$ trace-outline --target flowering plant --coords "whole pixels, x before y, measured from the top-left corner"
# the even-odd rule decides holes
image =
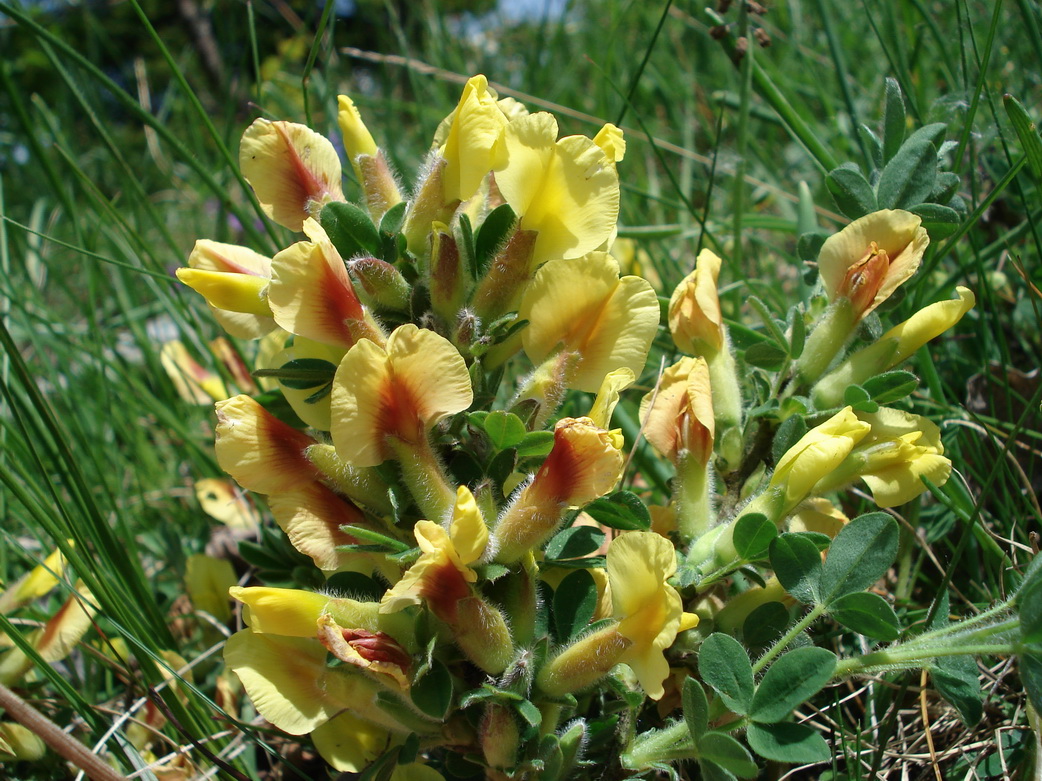
[[[893,516],[875,511],[847,520],[847,490],[863,483],[881,509],[905,504],[950,478],[938,426],[898,406],[918,384],[900,365],[923,344],[958,323],[975,302],[967,288],[882,333],[864,325],[917,269],[930,240],[921,218],[901,202],[866,213],[820,244],[816,257],[823,295],[780,320],[754,298],[763,328],[730,327],[716,288],[726,259],[702,249],[663,314],[651,283],[623,272],[611,251],[617,232],[623,133],[607,124],[596,135],[559,137],[555,119],[499,96],[477,75],[440,126],[412,193],[404,190],[350,98],[340,97],[338,124],[363,203],[345,201],[340,162],[330,141],[299,124],[259,119],[244,133],[241,168],[270,219],[307,237],[269,258],[243,248],[199,240],[179,278],[202,295],[231,336],[258,340],[255,377],[265,392],[218,402],[217,459],[241,487],[264,496],[277,525],[314,567],[296,568],[286,584],[233,587],[245,626],[228,640],[224,656],[261,717],[286,734],[308,735],[329,766],[375,778],[626,777],[695,760],[707,777],[754,777],[756,759],[813,764],[831,756],[823,737],[791,714],[826,686],[842,677],[904,667],[931,667],[939,689],[971,720],[976,676],[961,664],[967,653],[1022,651],[1014,600],[961,624],[946,625],[939,614],[926,632],[910,629],[885,597],[872,590],[898,554],[899,530]],[[825,616],[875,649],[857,656],[810,643],[806,631]],[[621,393],[643,385],[638,421],[611,427]],[[642,436],[661,458],[659,473],[630,470],[627,457]],[[245,557],[271,570],[272,552],[246,542]],[[648,357],[659,334],[662,371],[647,370]],[[1020,594],[1034,595],[1039,577],[1031,576]]]

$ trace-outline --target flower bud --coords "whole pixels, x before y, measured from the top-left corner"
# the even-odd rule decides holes
[[[517,753],[520,743],[520,732],[517,720],[511,709],[496,703],[488,703],[482,716],[479,731],[479,737],[486,764],[491,768],[502,771],[512,769],[517,764]]]
[[[671,296],[668,312],[669,327],[675,343],[681,351],[691,355],[706,355],[722,350],[725,340],[725,328],[721,314],[717,289],[717,281],[722,262],[719,256],[707,249],[703,249],[697,257],[695,270],[682,280]]]
[[[358,283],[368,300],[380,308],[396,311],[407,311],[411,292],[409,284],[398,270],[392,265],[382,260],[372,257],[361,257],[348,261],[347,268],[351,275]]]

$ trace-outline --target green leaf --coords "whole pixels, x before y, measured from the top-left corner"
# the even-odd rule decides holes
[[[390,552],[395,553],[401,553],[411,549],[410,546],[400,541],[368,528],[354,525],[342,525],[339,530],[359,540],[363,540]]]
[[[917,376],[909,372],[901,370],[897,370],[883,373],[865,380],[862,386],[869,394],[872,399],[880,404],[887,404],[904,398],[912,393],[918,387],[919,381]]]
[[[808,764],[828,761],[831,755],[828,745],[821,735],[809,726],[787,722],[775,724],[751,724],[747,730],[747,739],[752,750],[768,760],[791,764]]]
[[[593,526],[577,526],[565,529],[552,538],[545,548],[545,560],[549,562],[579,558],[595,552],[603,543],[605,538],[604,532]]]
[[[547,455],[552,448],[554,440],[554,432],[550,431],[536,431],[527,433],[521,442],[517,445],[516,450],[519,458],[524,458],[539,457]]]
[[[267,377],[275,378],[286,387],[297,390],[305,390],[330,383],[334,378],[337,368],[336,364],[320,359],[304,358],[289,361],[277,369],[262,369],[252,372],[253,376],[258,378]]]
[[[880,169],[884,165],[882,147],[882,143],[878,135],[870,128],[866,124],[861,124],[858,129],[858,134],[869,154],[870,162],[870,166],[875,169]]]
[[[813,231],[799,236],[797,243],[797,254],[800,259],[804,261],[816,261],[823,243],[831,234],[821,231]]]
[[[934,686],[940,695],[957,710],[961,719],[966,725],[971,727],[979,723],[983,713],[982,698],[978,667],[975,658],[968,656],[938,658],[930,671]]]
[[[623,530],[650,530],[651,522],[650,512],[641,499],[631,492],[627,491],[618,491],[610,496],[596,499],[584,508],[584,512],[599,523],[612,528]]]
[[[1029,169],[1036,181],[1042,181],[1042,138],[1040,138],[1037,126],[1030,118],[1024,106],[1016,98],[1009,94],[1004,94],[1003,99],[1004,107],[1024,151]]]
[[[877,210],[876,201],[876,195],[870,184],[856,164],[852,163],[846,163],[841,166],[829,172],[826,177],[826,185],[835,202],[838,209],[845,215],[851,218],[856,219]]]
[[[709,760],[699,759],[698,764],[700,781],[736,781],[736,776],[729,771]]]
[[[488,414],[484,419],[482,424],[492,443],[498,449],[503,449],[513,447],[523,441],[527,433],[524,424],[518,416],[502,410],[497,410]]]
[[[910,137],[883,169],[877,187],[877,202],[880,209],[905,208],[922,203],[933,189],[937,171],[937,150],[930,133],[922,133],[929,128],[939,127],[943,133],[944,125],[924,127]]]
[[[516,216],[509,205],[503,204],[488,214],[476,233],[475,240],[475,271],[480,276],[484,273],[496,252],[507,238],[516,221]]]
[[[885,102],[882,145],[883,153],[883,162],[888,163],[900,149],[905,139],[906,127],[906,115],[902,92],[899,84],[894,78],[887,78],[885,82]]]
[[[412,684],[410,695],[413,702],[420,711],[438,720],[444,719],[452,703],[453,695],[452,677],[447,667],[435,658],[424,676]]]
[[[748,713],[755,689],[751,662],[745,649],[738,641],[728,635],[713,632],[703,643],[699,651],[698,668],[702,680],[716,691],[728,708],[741,715]]]
[[[696,742],[700,758],[708,760],[722,767],[740,778],[754,778],[758,773],[759,769],[748,750],[734,738],[727,734],[720,732],[707,732]]]
[[[400,233],[403,224],[408,202],[402,201],[397,204],[386,211],[381,219],[379,229],[380,233],[390,236]]]
[[[690,734],[696,745],[701,737],[708,729],[709,711],[708,700],[700,682],[694,676],[687,676],[684,681],[682,688],[682,705],[683,715]]]
[[[769,556],[772,568],[784,588],[793,596],[802,602],[810,604],[817,601],[822,568],[819,550],[815,544],[802,536],[789,533],[785,533],[774,539],[769,547]]]
[[[762,513],[750,513],[740,517],[735,524],[733,532],[733,543],[740,558],[746,561],[754,561],[764,557],[772,541],[778,534],[776,525]]]
[[[800,357],[804,349],[806,340],[806,323],[804,319],[802,308],[794,305],[790,310],[790,324],[791,322],[789,353],[792,359],[796,359]]]
[[[944,238],[953,234],[959,228],[961,221],[960,215],[951,207],[944,205],[932,203],[922,203],[908,207],[907,210],[921,217],[922,221],[922,226],[928,233],[933,240]]]
[[[569,641],[588,626],[594,615],[598,599],[597,587],[592,575],[584,568],[569,573],[560,583],[554,593],[552,613],[556,639],[560,644]]]
[[[823,567],[821,577],[821,598],[826,605],[849,593],[866,589],[882,577],[893,563],[897,553],[899,534],[897,523],[887,513],[877,512],[859,516],[848,523],[833,540]]]
[[[539,727],[542,722],[542,715],[538,707],[528,700],[523,700],[515,704],[515,708],[519,714],[530,727]]]
[[[788,608],[782,602],[772,601],[758,606],[749,614],[743,624],[742,634],[746,647],[752,649],[765,647],[774,642],[780,637],[790,623],[790,616]]]
[[[1018,589],[1015,602],[1020,622],[1020,633],[1023,642],[1029,644],[1042,644],[1042,555],[1034,559],[1029,567],[1024,579]]]
[[[753,721],[767,723],[779,722],[796,708],[819,692],[830,680],[835,669],[837,656],[826,649],[812,646],[792,650],[781,656],[767,671],[756,690],[749,715]]]
[[[928,203],[939,204],[947,204],[957,192],[961,182],[961,178],[958,174],[948,171],[938,173],[934,189],[930,194],[927,200]]]
[[[872,639],[888,642],[895,640],[900,636],[902,628],[898,617],[889,603],[877,594],[869,592],[853,592],[834,600],[829,606],[829,611],[835,620],[849,629]]]
[[[343,259],[347,259],[362,252],[379,258],[382,242],[379,232],[366,212],[354,204],[346,202],[332,202],[323,207],[320,217],[322,227]]]
[[[745,361],[750,365],[770,371],[777,371],[783,366],[789,352],[772,341],[766,340],[752,345],[745,352]]]
[[[1035,651],[1019,654],[1018,659],[1020,676],[1029,700],[1036,711],[1042,712],[1042,653]]]

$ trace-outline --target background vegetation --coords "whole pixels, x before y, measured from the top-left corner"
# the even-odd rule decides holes
[[[236,165],[238,136],[256,115],[305,122],[336,138],[335,95],[352,94],[374,135],[404,172],[413,170],[468,75],[481,73],[532,108],[553,110],[565,133],[592,133],[606,120],[626,126],[630,146],[620,170],[624,191],[621,236],[634,239],[644,271],[665,296],[691,268],[700,245],[725,255],[723,299],[731,319],[754,323],[742,303],[753,292],[783,312],[805,283],[795,237],[815,225],[829,231],[845,223],[824,183],[826,171],[848,161],[872,171],[871,139],[858,128],[881,129],[888,76],[904,92],[908,132],[933,121],[947,123],[946,168],[957,173],[963,209],[947,240],[936,234],[922,270],[889,317],[892,323],[965,283],[976,292],[979,307],[915,366],[924,380],[914,407],[941,423],[957,475],[939,497],[899,508],[905,534],[899,564],[884,587],[911,623],[950,585],[952,614],[969,615],[1005,594],[1006,575],[1037,551],[1041,479],[1038,363],[1042,348],[1039,186],[1002,104],[1009,92],[1038,117],[1042,16],[1030,0],[796,1],[768,6],[611,0],[559,3],[376,2],[343,3],[116,0],[41,4],[0,3],[0,411],[0,580],[10,584],[68,539],[70,564],[101,609],[81,648],[57,666],[41,665],[19,688],[37,707],[89,745],[104,744],[125,772],[153,773],[125,735],[151,707],[167,717],[152,750],[159,759],[182,746],[196,767],[252,778],[307,771],[308,751],[235,723],[251,720],[249,705],[218,691],[220,643],[227,630],[184,596],[187,557],[211,546],[221,526],[199,507],[194,482],[221,475],[212,455],[212,409],[180,399],[158,356],[163,341],[179,337],[203,366],[222,371],[206,344],[220,333],[203,303],[172,278],[197,237],[240,243],[269,253],[290,239],[262,221]],[[1016,672],[1004,659],[983,659],[985,706],[981,722],[965,726],[920,677],[895,674],[830,690],[808,716],[836,746],[833,777],[887,777],[905,766],[913,777],[933,777],[932,761],[953,777],[997,777],[1028,770],[1036,746]],[[55,613],[76,581],[70,578],[48,596],[0,621],[12,643]],[[0,769],[19,779],[64,778],[63,763],[52,757]],[[268,551],[291,579],[296,562],[269,541]],[[812,214],[797,204],[804,183],[818,208]],[[737,37],[747,39],[745,60],[734,57]],[[175,688],[163,683],[173,670],[186,680]],[[622,412],[635,419],[635,391]]]

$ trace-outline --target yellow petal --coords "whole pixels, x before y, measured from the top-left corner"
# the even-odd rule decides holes
[[[378,150],[377,146],[370,133],[365,125],[357,108],[351,99],[345,95],[338,95],[338,123],[342,135],[345,152],[349,160],[354,164],[354,159],[360,155],[372,156],[376,154]]]
[[[625,155],[626,147],[623,131],[612,123],[606,123],[596,135],[593,140],[604,152],[608,159],[615,163],[622,161]]]
[[[238,676],[258,712],[279,729],[295,735],[311,732],[347,707],[362,710],[374,700],[376,685],[357,675],[351,675],[325,666],[326,650],[317,640],[262,634],[246,629],[235,634],[226,641],[224,656],[227,664]]]
[[[265,294],[270,280],[250,275],[200,270],[188,268],[176,269],[176,275],[180,281],[204,297],[209,305],[216,309],[257,316],[271,317],[271,311]]]
[[[210,614],[223,624],[232,616],[228,598],[229,589],[235,585],[237,578],[230,561],[202,554],[193,554],[187,558],[185,578],[186,591],[194,607]]]
[[[901,284],[914,275],[929,244],[929,237],[918,216],[902,210],[883,210],[869,214],[854,221],[825,241],[819,253],[818,266],[823,284],[830,300],[843,296],[853,299],[864,299],[858,310],[858,315],[863,316],[871,312],[890,296]],[[887,260],[877,268],[864,263],[866,257],[878,249]],[[858,289],[866,285],[872,288],[866,292]]]
[[[624,367],[608,372],[605,376],[588,416],[597,426],[605,429],[609,428],[613,412],[619,401],[621,392],[636,381],[636,376],[633,370],[628,367]]]
[[[570,387],[596,393],[607,374],[615,369],[628,368],[636,375],[642,371],[659,322],[660,312],[656,295],[648,282],[632,276],[619,279],[617,261],[607,253],[592,251],[579,259],[551,261],[543,266],[526,289],[518,314],[530,324],[521,334],[526,355],[537,365],[558,350],[573,351],[581,355],[580,363],[571,376]]]
[[[890,357],[888,369],[904,361],[925,344],[956,325],[975,304],[975,296],[969,289],[961,286],[956,288],[957,299],[938,302],[927,306],[917,312],[909,319],[889,330],[879,340],[880,344],[896,339],[897,349]]]
[[[260,523],[260,518],[255,507],[231,481],[212,478],[197,480],[194,485],[196,498],[204,512],[212,518],[234,529],[256,530]]]
[[[207,271],[252,275],[266,279],[270,278],[271,259],[246,247],[205,240],[197,240],[188,259],[189,268]],[[211,304],[211,310],[216,320],[230,335],[242,339],[257,339],[272,331],[276,326],[269,312],[260,315],[234,312],[216,308]]]
[[[337,550],[338,546],[358,543],[356,539],[340,529],[344,525],[365,525],[365,517],[357,507],[343,499],[319,482],[313,482],[295,490],[273,494],[268,499],[268,505],[277,522],[295,548],[311,558],[320,569],[328,571],[337,570],[349,559],[365,555]]]
[[[450,524],[449,536],[461,562],[466,565],[476,561],[484,554],[489,536],[489,531],[471,491],[465,486],[459,486]]]
[[[248,127],[242,138],[239,157],[242,173],[252,186],[265,213],[277,223],[294,231],[302,230],[304,218],[316,215],[327,202],[344,200],[341,184],[341,166],[334,147],[327,139],[303,125],[280,121],[274,122],[261,118]]]
[[[621,476],[624,458],[610,433],[594,425],[590,418],[563,418],[555,426],[553,447],[531,483],[524,491],[522,501],[529,500],[538,505],[550,505],[581,506],[611,491]]]
[[[272,258],[272,277],[268,292],[268,301],[276,323],[286,330],[297,335],[347,350],[363,336],[379,343],[383,336],[369,318],[357,296],[342,259],[317,221],[309,218],[302,225],[312,241],[300,241]]]
[[[181,399],[193,404],[206,404],[227,398],[227,391],[219,375],[202,367],[188,352],[183,343],[178,340],[172,340],[163,344],[160,353],[161,364],[174,385],[176,391]]]
[[[715,424],[709,368],[704,358],[685,358],[665,370],[656,388],[642,399],[640,410],[640,416],[645,438],[662,456],[677,463],[683,450],[692,454],[704,465],[712,454],[715,431]]]
[[[533,268],[552,258],[576,258],[603,245],[615,231],[619,206],[619,185],[614,163],[593,140],[580,136],[572,136],[557,140],[557,122],[551,115],[542,112],[514,119],[505,128],[495,169],[497,186],[507,202],[520,217],[520,229],[538,231],[532,262]]]
[[[415,442],[443,417],[467,409],[474,399],[466,363],[450,341],[431,331],[406,323],[391,334],[384,349],[365,339],[352,346],[342,361],[333,382],[331,434],[340,459],[353,466],[377,466],[392,455],[385,441],[390,435],[407,442]]]
[[[244,488],[266,494],[289,491],[317,480],[320,474],[304,453],[316,440],[278,420],[248,396],[240,395],[216,405],[218,421],[215,447],[218,464]]]
[[[870,431],[870,425],[859,420],[850,407],[846,407],[829,419],[812,429],[785,453],[779,461],[771,480],[772,486],[785,485],[786,507],[791,508],[809,494],[816,483],[839,466],[857,443]]]
[[[833,539],[849,521],[848,517],[825,498],[816,497],[807,500],[801,505],[790,521],[789,531],[796,532],[813,532],[825,534]]]
[[[343,773],[358,773],[362,771],[388,748],[392,734],[385,728],[365,721],[349,711],[344,711],[310,733],[316,749],[323,759],[337,771]]]
[[[481,182],[492,169],[496,146],[508,121],[497,104],[497,96],[489,90],[486,78],[479,74],[468,80],[458,104],[452,116],[446,137],[440,151],[446,162],[442,177],[444,198],[446,202],[467,200],[476,193]]]
[[[44,595],[57,585],[66,568],[67,563],[60,549],[55,549],[42,562],[9,586],[0,596],[0,614],[6,614]],[[70,547],[74,547],[73,541],[68,539],[67,543]]]
[[[315,638],[317,631],[317,623],[320,616],[329,613],[339,625],[374,631],[378,631],[378,604],[341,597],[335,597],[305,590],[268,587],[234,587],[229,590],[231,596],[249,607],[249,624],[252,631],[294,637]]]
[[[717,282],[722,262],[719,256],[707,249],[703,249],[697,257],[695,270],[682,280],[671,296],[668,311],[668,322],[674,342],[681,351],[691,354],[703,354],[708,350],[721,350],[724,343],[724,326],[719,304]]]

